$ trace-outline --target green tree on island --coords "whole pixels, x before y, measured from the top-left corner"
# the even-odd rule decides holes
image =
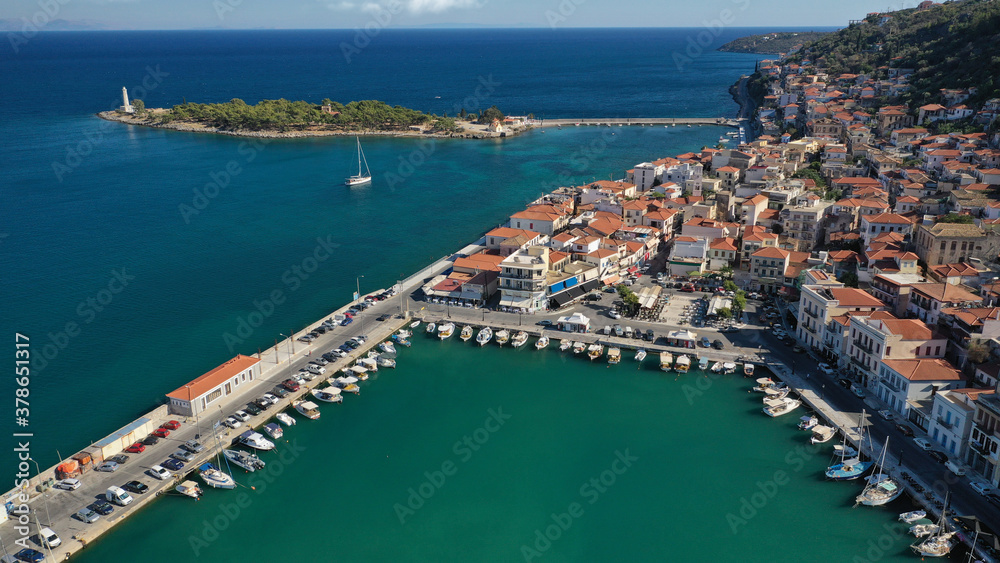
[[[497,120],[503,122],[506,116],[494,105],[482,112],[479,117],[479,123],[484,124],[488,124],[493,122],[493,120]]]
[[[135,115],[139,115],[145,113],[145,106],[144,102],[140,99],[131,100]]]

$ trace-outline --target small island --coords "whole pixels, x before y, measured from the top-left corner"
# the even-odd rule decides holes
[[[760,54],[789,54],[804,44],[815,41],[829,34],[829,32],[820,32],[806,31],[804,32],[775,32],[764,34],[759,34],[742,37],[729,42],[719,47],[718,51]]]
[[[237,97],[228,102],[207,104],[185,102],[169,108],[146,108],[142,100],[133,100],[130,104],[123,88],[124,105],[116,110],[97,113],[103,119],[134,125],[193,132],[203,132],[251,137],[282,138],[349,135],[372,136],[421,136],[465,138],[491,138],[515,135],[529,128],[528,119],[506,117],[495,105],[477,115],[461,110],[456,117],[439,116],[374,100],[353,101],[345,105],[328,99],[319,104],[302,101],[276,100],[263,100],[252,106]]]

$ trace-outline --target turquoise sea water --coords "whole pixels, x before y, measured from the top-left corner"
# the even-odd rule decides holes
[[[907,540],[891,540],[897,513],[909,508],[901,500],[882,508],[851,508],[861,483],[830,483],[822,477],[833,445],[807,446],[809,433],[796,429],[797,414],[771,420],[761,412],[760,394],[747,394],[751,381],[736,376],[712,380],[697,373],[680,378],[658,371],[653,360],[639,370],[629,354],[614,368],[567,353],[478,346],[455,339],[442,343],[420,333],[411,348],[401,350],[397,370],[382,371],[341,405],[324,404],[320,421],[299,420],[276,450],[263,456],[274,474],[241,477],[241,483],[257,485],[235,515],[237,492],[211,490],[197,503],[183,497],[165,497],[124,523],[115,533],[84,551],[79,561],[103,561],[143,545],[143,561],[232,560],[249,555],[260,561],[299,559],[307,561],[840,561],[871,560],[868,550],[882,542],[881,561],[910,560]],[[540,542],[538,532],[558,539]]]

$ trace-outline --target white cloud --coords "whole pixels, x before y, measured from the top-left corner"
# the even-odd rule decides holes
[[[348,11],[354,9],[356,5],[352,2],[347,1],[343,1],[338,3],[331,3],[326,6],[332,10],[339,11]]]
[[[407,9],[412,13],[417,14],[425,12],[438,13],[454,9],[463,9],[479,7],[485,3],[478,0],[406,0]]]

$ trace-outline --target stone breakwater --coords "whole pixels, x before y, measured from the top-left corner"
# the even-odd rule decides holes
[[[312,129],[301,131],[284,131],[264,130],[258,131],[236,130],[226,130],[195,122],[177,122],[162,124],[147,118],[141,118],[115,111],[105,111],[96,114],[102,119],[132,125],[185,132],[206,133],[254,138],[282,138],[286,139],[334,136],[367,136],[435,138],[478,139],[498,138],[516,136],[527,129],[516,129],[502,134],[483,131],[464,131],[451,133],[415,131],[365,131]]]

